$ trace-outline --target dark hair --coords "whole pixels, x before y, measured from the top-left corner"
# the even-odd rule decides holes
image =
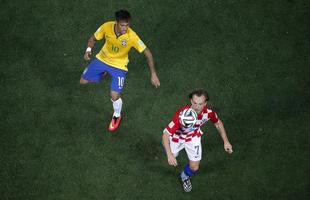
[[[203,96],[205,97],[205,101],[208,101],[209,100],[209,96],[207,91],[204,89],[197,89],[195,90],[189,94],[189,98],[192,99],[194,95],[199,96],[197,97]]]
[[[115,12],[115,17],[116,21],[124,21],[128,22],[131,18],[131,17],[130,13],[126,10],[120,10]]]

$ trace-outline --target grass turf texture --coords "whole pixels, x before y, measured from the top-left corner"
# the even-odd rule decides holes
[[[309,194],[309,101],[309,61],[310,43],[308,22],[310,5],[306,0],[268,1],[155,1],[68,1],[48,0],[44,1],[12,1],[2,2],[1,11],[1,90],[1,171],[1,199],[199,199],[306,199]],[[132,26],[153,53],[161,85],[160,89],[154,89],[150,83],[150,76],[144,56],[131,51],[129,69],[123,96],[123,121],[117,133],[110,133],[106,131],[112,112],[112,106],[108,95],[110,79],[105,79],[101,84],[82,86],[78,84],[79,77],[87,63],[83,59],[87,40],[103,21],[113,18],[114,11],[121,8],[127,8],[133,16]],[[223,152],[222,142],[211,123],[204,127],[204,131],[209,133],[203,139],[203,158],[199,175],[193,178],[193,191],[187,195],[182,190],[178,175],[186,163],[185,152],[180,155],[178,168],[169,167],[161,146],[161,132],[177,109],[186,103],[186,95],[195,87],[205,87],[211,95],[210,105],[214,107],[223,121],[234,149],[232,157]],[[97,42],[94,54],[100,49],[102,42]]]

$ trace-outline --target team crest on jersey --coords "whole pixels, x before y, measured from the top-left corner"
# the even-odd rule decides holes
[[[121,42],[122,46],[126,46],[127,44],[127,40],[122,40]]]

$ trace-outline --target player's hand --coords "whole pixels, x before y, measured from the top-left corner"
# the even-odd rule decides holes
[[[169,165],[173,166],[177,166],[177,161],[175,157],[171,154],[172,155],[167,155]]]
[[[228,142],[226,142],[225,144],[224,142],[224,147],[225,151],[229,153],[229,154],[233,153],[232,145]]]
[[[89,61],[91,56],[91,51],[86,51],[84,55],[84,59],[87,61]]]
[[[158,78],[156,73],[153,73],[151,77],[151,82],[157,89],[160,85],[160,82]]]

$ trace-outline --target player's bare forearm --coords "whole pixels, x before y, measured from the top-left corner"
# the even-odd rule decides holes
[[[160,82],[157,76],[157,75],[154,64],[153,57],[151,52],[147,47],[144,51],[144,54],[147,60],[148,65],[150,69],[151,75],[151,82],[156,88],[160,86]]]
[[[91,53],[92,55],[91,50],[94,46],[96,41],[95,36],[91,36],[88,41],[87,48],[84,55],[84,59],[86,60],[90,60],[91,55]]]
[[[167,154],[172,154],[169,143],[169,137],[168,133],[164,132],[162,138],[162,143],[164,147]]]
[[[170,148],[169,139],[170,136],[169,135],[167,132],[164,132],[162,138],[162,143],[165,149],[167,156],[168,164],[173,166],[177,166],[177,161],[173,154],[172,153]]]
[[[156,75],[156,72],[154,64],[153,57],[151,52],[147,47],[144,51],[144,54],[147,60],[148,65],[150,69],[151,74],[155,73]]]
[[[88,43],[87,47],[88,45],[88,47],[93,48],[95,44],[96,40],[95,36],[93,35],[89,38]]]
[[[226,131],[223,124],[221,120],[219,120],[215,125],[215,126],[218,131],[218,132],[223,140],[224,144],[226,142],[229,142],[226,134]]]
[[[227,153],[231,153],[233,152],[232,150],[232,146],[229,141],[227,136],[226,131],[223,124],[221,120],[219,120],[216,124],[215,122],[215,126],[218,131],[218,132],[220,135],[224,143],[224,147],[225,151],[229,152]]]

